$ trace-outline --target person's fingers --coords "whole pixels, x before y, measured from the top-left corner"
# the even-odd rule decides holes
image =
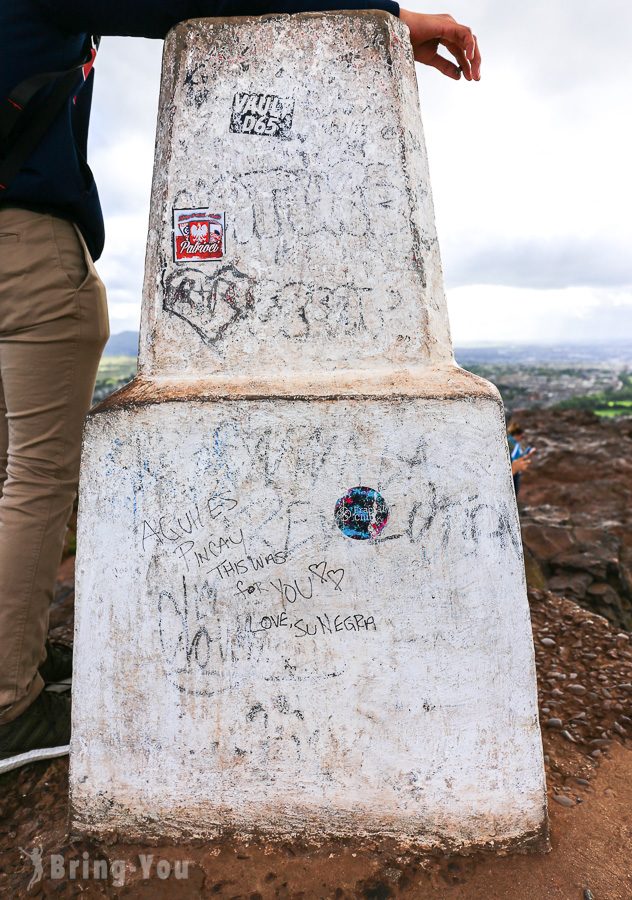
[[[437,53],[427,64],[436,68],[445,75],[459,81],[461,75],[461,70],[453,63],[447,59],[441,56]]]
[[[464,50],[468,60],[473,61],[476,49],[476,41],[472,32],[471,28],[454,22],[445,22],[443,26],[444,30],[440,38],[444,43],[449,42],[458,46]]]
[[[474,35],[475,47],[475,51],[471,66],[473,76],[476,81],[480,80],[481,60],[481,55],[478,40]]]
[[[446,43],[445,46],[456,59],[466,80],[471,81],[473,77],[472,71],[472,67],[463,50],[456,45],[450,43]]]

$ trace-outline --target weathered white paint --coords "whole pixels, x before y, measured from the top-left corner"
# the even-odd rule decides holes
[[[208,20],[174,30],[166,44],[143,310],[140,369],[146,375],[204,376],[212,372],[247,373],[344,368],[352,364],[361,368],[426,361],[450,362],[452,358],[413,59],[407,28],[387,13],[355,13],[342,15],[272,16],[261,19]],[[171,227],[173,208],[209,207],[226,215],[228,256],[221,262],[185,265],[173,263]],[[287,139],[229,132],[234,96],[250,92],[294,100],[293,122]],[[165,318],[165,305],[175,313]]]
[[[94,833],[213,835],[230,828],[279,835],[371,834],[429,845],[536,845],[546,830],[544,779],[536,702],[534,665],[519,530],[499,398],[494,388],[457,368],[452,361],[412,61],[403,24],[385,14],[348,13],[208,21],[180,26],[167,41],[141,344],[142,377],[94,413],[86,426],[80,505],[71,791],[74,829]],[[197,262],[186,283],[170,247],[172,208],[210,207],[226,215],[226,259]],[[236,91],[293,97],[295,118],[288,139],[229,132],[225,115]],[[357,485],[376,489],[389,509],[385,527],[367,540],[350,539],[336,523],[335,504]],[[227,266],[254,286],[243,313],[226,323],[236,298],[197,288]],[[274,235],[247,229],[244,223],[272,197],[280,225]],[[369,219],[382,217],[385,242],[353,225],[349,191]],[[288,195],[266,190],[288,172]],[[362,287],[362,300],[351,304],[345,284]],[[356,167],[354,176],[334,172],[346,159]],[[339,234],[326,231],[335,207]],[[261,170],[244,188],[243,173]],[[240,192],[226,187],[240,176]]]

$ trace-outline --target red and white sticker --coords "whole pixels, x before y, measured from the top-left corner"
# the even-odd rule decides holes
[[[224,258],[225,242],[224,213],[213,213],[207,208],[196,209],[173,209],[173,232],[174,262],[217,260]]]

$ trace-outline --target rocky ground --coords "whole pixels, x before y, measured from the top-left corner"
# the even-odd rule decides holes
[[[227,898],[247,900],[331,898],[377,900],[400,898],[523,900],[630,900],[632,896],[632,752],[632,602],[630,566],[632,531],[630,525],[632,422],[601,421],[578,413],[556,414],[541,411],[520,416],[540,456],[523,483],[524,526],[541,714],[551,821],[552,853],[538,855],[498,857],[480,854],[463,857],[421,856],[387,845],[324,842],[320,847],[292,844],[228,843],[141,847],[116,843],[96,844],[67,839],[67,760],[37,764],[0,778],[0,897],[34,897]],[[73,573],[71,557],[63,564],[51,623],[58,638],[71,636]],[[48,861],[50,853],[63,854],[66,875],[74,858],[78,863],[77,878],[51,879]],[[28,889],[33,867],[20,848],[29,852],[42,846],[46,865],[45,877]],[[111,877],[106,881],[82,876],[83,860],[106,860]],[[175,860],[191,860],[187,879],[175,879]],[[144,878],[142,865],[151,867],[151,878]]]
[[[530,582],[573,599],[584,607],[605,617],[617,628],[632,629],[632,417],[608,420],[599,419],[588,412],[539,410],[535,412],[515,414],[525,429],[527,443],[538,449],[533,464],[523,480],[520,496],[523,536]]]

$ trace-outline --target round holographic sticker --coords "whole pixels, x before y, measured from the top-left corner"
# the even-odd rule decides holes
[[[368,540],[378,536],[387,523],[389,514],[388,506],[379,492],[366,486],[356,486],[348,490],[346,494],[336,502],[334,514],[336,523],[345,536],[357,540]]]

